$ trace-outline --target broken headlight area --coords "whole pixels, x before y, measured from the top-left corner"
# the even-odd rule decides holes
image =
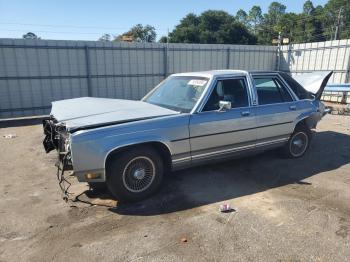
[[[51,118],[43,120],[43,128],[45,136],[45,137],[43,141],[43,145],[46,152],[47,153],[48,153],[53,150],[57,150],[57,151],[59,155],[59,159],[62,163],[64,157],[70,155],[70,136],[66,129],[64,125],[57,123],[54,118]],[[69,159],[67,159],[67,165],[72,165],[71,160],[69,156]]]
[[[43,120],[43,128],[45,136],[43,143],[46,153],[48,153],[53,150],[55,149],[58,151],[66,151],[66,150],[65,146],[68,138],[69,137],[64,125],[62,125],[56,122],[54,118],[51,118]]]
[[[57,150],[58,154],[58,159],[56,163],[57,171],[56,175],[59,182],[59,185],[64,195],[62,198],[68,202],[69,196],[68,190],[70,186],[70,182],[66,179],[65,175],[65,171],[71,170],[73,169],[71,156],[70,143],[70,139],[69,134],[66,130],[65,126],[60,124],[53,118],[43,120],[43,126],[45,137],[43,141],[43,145],[46,152],[47,153],[53,150]]]

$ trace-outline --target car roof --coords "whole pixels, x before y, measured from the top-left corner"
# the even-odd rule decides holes
[[[247,71],[239,70],[209,70],[211,71],[206,71],[190,72],[173,74],[173,76],[192,76],[209,77],[226,75],[246,75],[247,73]]]
[[[207,71],[189,72],[172,74],[172,76],[191,76],[208,77],[210,78],[215,76],[238,75],[240,76],[249,74],[250,73],[279,73],[276,71],[255,71],[237,70],[209,70],[211,71]]]

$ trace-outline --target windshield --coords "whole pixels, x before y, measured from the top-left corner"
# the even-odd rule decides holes
[[[184,112],[190,112],[202,94],[210,78],[201,77],[185,76],[174,76],[170,77],[161,83],[158,87],[145,97],[143,101],[177,111]]]

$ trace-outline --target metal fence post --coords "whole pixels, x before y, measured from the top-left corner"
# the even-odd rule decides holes
[[[227,53],[226,68],[229,69],[230,65],[230,48],[227,48],[226,53],[227,51]]]
[[[86,67],[86,71],[87,85],[88,97],[92,96],[92,89],[91,78],[90,63],[90,59],[89,48],[86,44],[85,49],[85,53]]]
[[[341,68],[346,70],[345,75],[345,79],[344,83],[348,83],[350,80],[350,53],[349,55],[347,65],[347,67],[345,68]]]
[[[279,32],[278,39],[277,55],[277,71],[280,71],[281,54],[281,32]]]
[[[164,68],[164,77],[165,79],[168,75],[168,44],[166,44],[164,48],[164,66],[163,64]]]

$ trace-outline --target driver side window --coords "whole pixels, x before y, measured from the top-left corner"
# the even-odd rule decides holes
[[[231,79],[217,80],[216,84],[206,104],[203,109],[203,111],[210,111],[219,110],[219,101],[227,101],[231,102],[231,107],[234,108],[245,107],[249,106],[247,88],[245,80],[242,78],[234,78],[236,79]]]

